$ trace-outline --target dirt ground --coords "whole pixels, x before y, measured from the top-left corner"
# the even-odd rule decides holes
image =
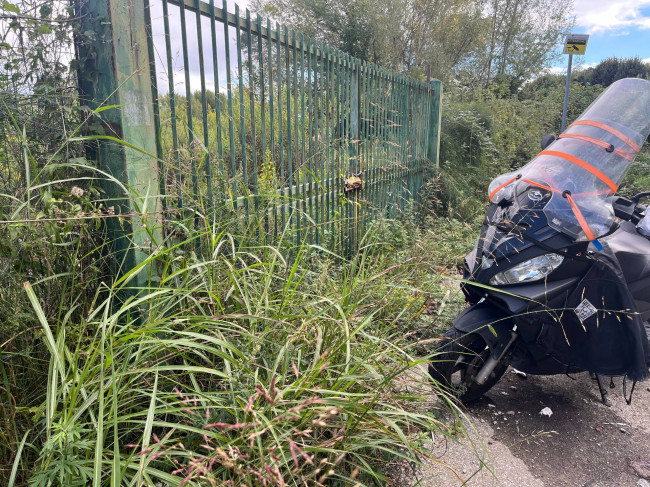
[[[611,408],[602,404],[596,382],[586,372],[573,377],[563,376],[544,377],[534,376],[522,377],[509,369],[500,382],[484,397],[466,409],[473,425],[472,441],[464,439],[458,443],[436,437],[428,446],[432,457],[449,465],[449,470],[432,461],[402,485],[441,486],[568,487],[650,487],[650,381],[637,384],[631,405],[627,405],[623,397],[622,378],[614,379],[615,388],[610,388],[609,378],[604,380]],[[551,416],[540,414],[544,408],[550,408]],[[627,382],[628,395],[631,383]]]

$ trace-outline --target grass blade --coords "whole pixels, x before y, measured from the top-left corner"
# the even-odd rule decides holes
[[[15,485],[16,478],[19,464],[21,459],[22,451],[26,442],[28,436],[31,430],[28,430],[24,435],[17,449],[8,483],[8,487],[14,487]]]

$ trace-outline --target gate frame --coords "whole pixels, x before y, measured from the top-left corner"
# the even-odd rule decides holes
[[[75,0],[74,4],[84,37],[77,36],[76,42],[79,59],[79,85],[81,102],[94,111],[106,107],[111,108],[94,114],[94,121],[101,125],[105,135],[96,136],[97,144],[87,144],[88,155],[97,162],[99,168],[115,180],[102,180],[101,185],[106,197],[105,204],[107,208],[113,206],[116,217],[106,219],[115,278],[121,277],[138,267],[143,267],[130,280],[131,295],[147,287],[153,272],[149,265],[144,265],[151,251],[162,244],[162,215],[163,205],[160,176],[160,154],[156,140],[159,124],[155,70],[148,38],[151,34],[148,0]]]
[[[94,115],[104,132],[125,142],[119,144],[111,137],[98,137],[97,145],[89,150],[90,154],[114,180],[102,182],[109,206],[113,205],[119,218],[108,218],[107,227],[116,266],[116,276],[122,276],[135,268],[139,269],[132,281],[136,288],[144,288],[155,273],[147,266],[143,266],[152,250],[163,244],[163,215],[165,208],[164,182],[162,176],[162,147],[158,139],[161,127],[149,5],[149,0],[73,0],[80,20],[84,43],[77,38],[77,47],[80,60],[79,75],[80,93],[84,103],[93,110],[108,106],[113,108]],[[348,55],[326,48],[326,52],[333,52],[349,73],[346,89],[350,105],[348,159],[345,169],[351,175],[359,170],[362,136],[360,132],[361,100],[361,71],[373,73],[390,86],[394,84],[420,89],[419,94],[430,98],[423,109],[430,114],[417,136],[424,157],[438,169],[441,123],[442,83],[433,79],[428,85],[362,62]],[[233,15],[225,9],[215,8],[201,0],[168,0],[170,4],[180,6],[199,15],[210,15],[212,19],[237,28],[238,36],[243,33],[238,8]],[[291,38],[285,26],[284,34],[278,26],[275,32],[260,22],[253,24],[247,11],[246,26],[249,36],[253,34],[294,50],[294,63],[297,44],[295,32]],[[349,204],[346,209],[348,217],[354,216],[352,226],[348,227],[348,253],[353,254],[358,242],[358,219],[359,191],[351,195],[353,216]],[[416,167],[403,169],[389,175],[389,183],[406,185],[409,192],[416,187],[414,179],[424,168],[420,161]],[[390,110],[405,110],[407,122],[409,107],[405,92],[403,100],[393,100]],[[278,191],[291,197],[293,183],[290,178]],[[306,53],[318,56],[319,48],[308,43]],[[384,204],[398,204],[393,189]],[[401,150],[405,151],[407,133],[400,132]],[[327,181],[327,206],[330,198],[329,175]],[[304,40],[300,39],[300,52],[305,53]],[[394,125],[389,132],[397,137]]]

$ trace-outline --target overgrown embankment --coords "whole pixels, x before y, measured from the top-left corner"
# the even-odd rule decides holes
[[[487,184],[496,175],[526,162],[536,153],[542,134],[557,131],[562,80],[544,76],[520,89],[499,78],[488,89],[473,93],[449,91],[444,108],[440,173],[423,189],[420,212],[376,222],[353,259],[343,259],[318,246],[291,246],[292,236],[267,241],[262,218],[245,227],[227,207],[177,221],[166,246],[152,244],[147,250],[153,272],[147,293],[135,296],[127,289],[135,272],[148,272],[148,267],[137,268],[118,281],[111,275],[103,221],[117,217],[103,198],[100,180],[105,177],[70,139],[88,128],[89,115],[73,94],[63,74],[43,78],[31,88],[41,90],[35,105],[15,91],[0,107],[2,182],[0,245],[0,485],[117,485],[123,483],[206,485],[212,481],[223,484],[276,485],[301,483],[382,485],[390,481],[392,462],[419,460],[423,438],[433,430],[450,434],[433,410],[422,410],[423,396],[406,389],[399,376],[416,376],[417,367],[427,356],[429,340],[445,328],[463,305],[457,270],[472,243],[485,206]],[[572,91],[573,109],[577,114],[599,93],[599,86],[575,84]],[[633,169],[626,190],[648,189],[647,152]],[[38,122],[48,121],[49,131],[40,132]]]

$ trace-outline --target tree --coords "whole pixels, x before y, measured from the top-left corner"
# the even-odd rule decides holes
[[[615,57],[610,57],[600,62],[597,66],[585,70],[576,77],[576,80],[584,84],[598,84],[605,88],[617,80],[629,77],[643,77],[647,79],[650,77],[650,65],[643,63],[639,57],[627,58],[620,59]]]
[[[360,59],[370,60],[378,58],[378,53],[373,51],[372,41],[375,36],[373,18],[371,6],[364,0],[359,1],[341,0],[253,0],[252,7],[262,14],[288,25],[309,36],[316,41],[326,43]]]
[[[466,84],[488,86],[498,74],[517,78],[512,85],[517,86],[542,70],[557,53],[556,46],[572,24],[569,16],[573,0],[388,0],[374,3],[367,0],[253,0],[253,6],[257,11],[290,25],[318,40],[323,41],[359,58],[375,62],[389,68],[423,79],[430,67],[434,77],[447,81],[460,80]]]
[[[76,105],[77,96],[74,54],[73,33],[78,35],[74,10],[68,3],[54,0],[13,0],[0,2],[0,151],[23,151],[21,144],[11,144],[17,139],[15,134],[24,131],[26,138],[34,143],[30,150],[35,159],[46,159],[65,137],[70,125],[76,125],[81,112]],[[0,187],[4,183],[0,175]]]
[[[74,10],[63,2],[35,0],[10,1],[0,2],[0,91],[18,93],[31,92],[38,84],[61,84],[69,74],[69,64],[73,56],[72,35],[74,23]]]
[[[421,78],[425,77],[430,66],[435,77],[449,80],[454,69],[472,49],[477,36],[477,27],[481,20],[482,2],[466,0],[390,0],[375,3],[364,0],[253,0],[252,4],[255,10],[293,27],[319,41],[324,42],[361,59],[377,63],[385,67]]]
[[[405,72],[412,76],[423,78],[430,67],[434,76],[445,81],[450,81],[460,63],[476,49],[482,18],[483,2],[463,0],[393,0],[379,3],[376,8],[376,43],[382,47],[377,50],[385,56],[380,62],[396,70]]]
[[[556,47],[574,24],[570,16],[573,5],[572,0],[489,0],[486,6],[481,40],[475,54],[466,59],[460,74],[464,82],[471,85],[476,84],[487,87],[497,75],[507,75],[517,78],[522,82],[531,78],[538,73],[560,54]]]

